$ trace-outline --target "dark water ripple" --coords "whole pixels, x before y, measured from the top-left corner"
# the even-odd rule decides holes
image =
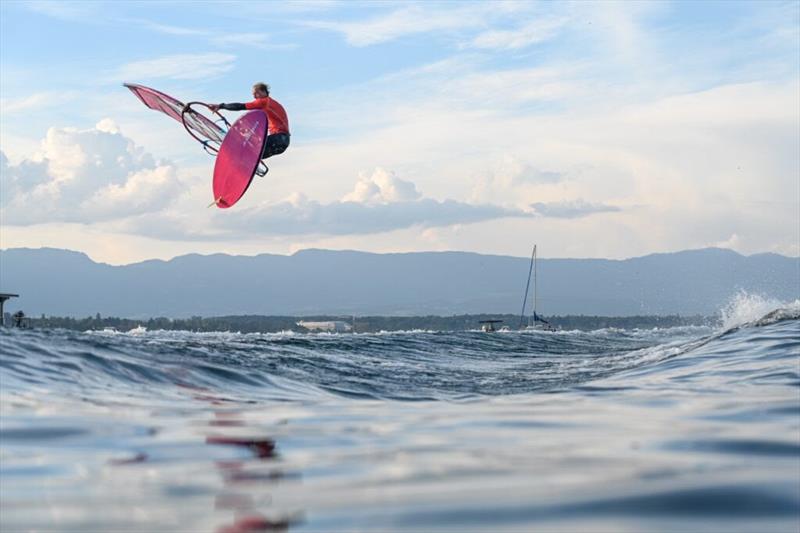
[[[717,332],[708,328],[497,333],[424,331],[334,335],[203,333],[134,330],[124,334],[37,330],[0,332],[0,530],[139,531],[397,530],[484,531],[576,530],[799,531],[800,522],[800,315],[796,304]]]

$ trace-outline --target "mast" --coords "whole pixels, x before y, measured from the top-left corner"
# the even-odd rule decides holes
[[[537,268],[536,245],[534,245],[533,258],[533,278],[534,282],[533,303],[533,325],[536,326],[537,316],[536,312],[537,308],[537,281],[538,277],[537,272]]]
[[[533,270],[536,254],[536,245],[534,245],[529,268],[529,272],[526,284],[525,295],[524,294],[522,309],[520,317],[520,323],[519,328],[521,329],[523,325],[524,321],[524,313],[527,301],[527,297],[530,284],[531,274]],[[535,307],[535,297],[534,299],[534,309]]]

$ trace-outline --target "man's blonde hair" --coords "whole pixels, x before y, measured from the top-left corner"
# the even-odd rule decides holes
[[[268,96],[270,92],[269,88],[269,85],[262,82],[260,82],[253,85],[253,89],[255,90],[259,90],[264,91]]]

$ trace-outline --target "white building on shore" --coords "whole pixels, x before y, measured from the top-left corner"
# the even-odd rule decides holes
[[[343,321],[301,321],[296,323],[297,325],[309,330],[312,331],[337,332],[335,333],[349,332],[353,329],[352,325]]]

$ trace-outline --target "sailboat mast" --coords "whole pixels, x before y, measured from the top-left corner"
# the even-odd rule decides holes
[[[536,252],[536,245],[534,245],[533,251],[529,268],[529,272],[526,284],[525,294],[524,295],[521,313],[520,318],[520,323],[519,328],[521,329],[523,325],[524,321],[524,314],[527,301],[527,297],[529,289],[530,284],[531,274],[534,264],[534,260]]]
[[[533,267],[534,273],[533,278],[534,282],[533,301],[533,321],[534,325],[536,324],[537,316],[536,312],[537,308],[537,271],[537,261],[536,254],[537,247],[538,246],[534,245],[533,258]]]

